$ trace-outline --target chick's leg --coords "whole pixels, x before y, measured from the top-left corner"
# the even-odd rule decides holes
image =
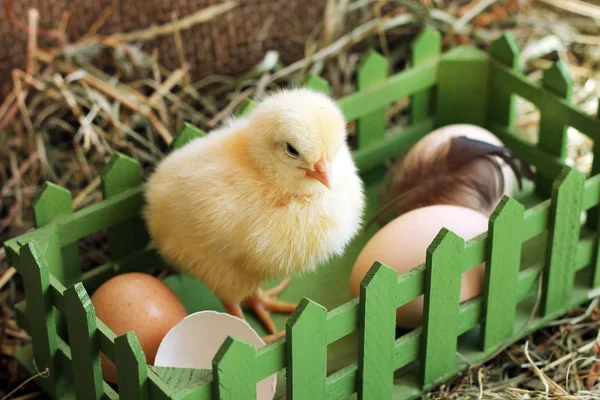
[[[242,304],[224,304],[227,312],[233,315],[245,319],[241,307],[244,304],[252,309],[264,325],[270,334],[264,337],[263,340],[268,343],[282,336],[285,331],[277,332],[275,325],[270,315],[270,312],[292,313],[296,308],[296,304],[288,303],[277,300],[276,297],[286,288],[289,283],[290,279],[286,278],[282,282],[272,289],[266,290],[259,289],[245,300]]]

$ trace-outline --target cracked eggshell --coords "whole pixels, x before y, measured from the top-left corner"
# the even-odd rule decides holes
[[[360,283],[373,264],[378,261],[396,270],[399,274],[403,274],[425,262],[427,249],[442,228],[447,228],[465,240],[469,240],[487,231],[488,227],[488,218],[482,214],[469,208],[452,205],[434,205],[413,210],[396,218],[382,228],[373,236],[360,253],[352,272],[350,282],[350,289],[353,297],[358,297],[360,293]],[[460,301],[462,303],[477,296],[482,292],[485,270],[483,263],[462,274]],[[397,326],[409,329],[413,329],[421,325],[423,310],[423,295],[397,309]]]
[[[213,369],[212,361],[215,355],[229,335],[253,345],[257,349],[266,344],[253,328],[245,321],[230,314],[213,311],[201,311],[188,316],[171,329],[165,336],[158,349],[155,360],[154,366],[205,369]],[[276,382],[277,374],[274,374],[257,383],[257,400],[273,399],[276,389]]]

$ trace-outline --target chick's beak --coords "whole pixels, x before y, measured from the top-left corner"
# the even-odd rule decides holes
[[[331,171],[331,167],[330,163],[323,158],[322,158],[314,164],[313,170],[307,170],[307,175],[318,180],[325,186],[329,189],[331,189],[333,183]]]

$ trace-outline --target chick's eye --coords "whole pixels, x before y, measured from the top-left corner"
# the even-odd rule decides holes
[[[299,155],[299,153],[291,144],[287,143],[286,142],[285,148],[288,155],[294,158],[297,158]]]

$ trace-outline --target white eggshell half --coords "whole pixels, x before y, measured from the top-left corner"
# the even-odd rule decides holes
[[[363,248],[354,265],[350,281],[350,290],[353,297],[358,297],[360,293],[360,284],[366,274],[375,262],[380,262],[396,270],[399,274],[403,274],[420,265],[425,263],[427,249],[442,228],[447,228],[465,240],[469,240],[487,231],[488,225],[488,218],[476,211],[469,208],[452,205],[433,205],[412,210],[396,218],[386,225],[375,234]],[[462,274],[460,299],[461,303],[477,296],[482,292],[485,272],[483,263]],[[422,324],[423,304],[423,296],[420,296],[397,309],[397,326],[412,329]]]
[[[470,124],[452,124],[436,129],[425,136],[418,144],[425,146],[429,141],[433,140],[436,142],[449,140],[454,137],[465,136],[471,139],[483,141],[499,146],[503,146],[503,143],[491,132],[479,126]],[[495,157],[501,165],[504,179],[504,195],[512,196],[515,185],[515,177],[513,171],[502,159]],[[444,138],[444,140],[440,140],[440,136]]]
[[[166,335],[159,346],[155,360],[154,366],[205,369],[212,369],[212,360],[227,337],[231,335],[252,345],[256,348],[264,346],[265,342],[247,322],[230,314],[211,311],[201,311],[188,316],[172,328]],[[257,383],[257,400],[273,399],[276,389],[276,382],[277,374],[274,374]]]

